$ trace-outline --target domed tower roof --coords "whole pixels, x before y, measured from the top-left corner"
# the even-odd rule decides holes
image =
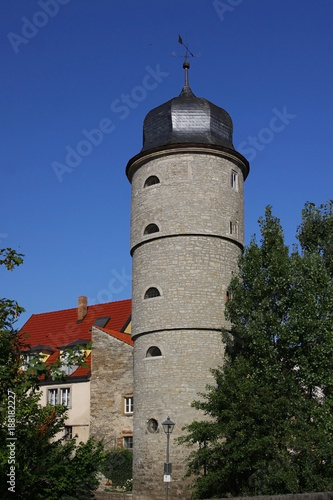
[[[185,72],[185,84],[179,96],[172,99],[150,111],[146,116],[143,127],[143,145],[142,152],[165,145],[191,143],[199,144],[216,145],[234,149],[232,141],[233,124],[230,115],[223,109],[203,98],[196,97],[189,86],[188,81],[188,72],[189,64],[186,60],[183,65]]]

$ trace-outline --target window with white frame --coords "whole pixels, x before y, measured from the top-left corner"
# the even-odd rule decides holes
[[[60,395],[61,395],[60,399],[60,403],[68,407],[72,406],[71,405],[71,399],[70,388],[61,388],[60,391]]]
[[[238,191],[238,175],[236,171],[232,170],[231,175],[231,187],[236,191]]]
[[[133,396],[125,396],[124,399],[124,413],[127,414],[132,414],[133,412]]]
[[[58,404],[58,390],[57,388],[53,388],[48,390],[48,403],[54,406]]]
[[[64,388],[56,388],[48,389],[48,403],[54,406],[54,405],[61,404],[66,406],[69,407],[71,406],[71,394],[69,386]]]
[[[123,444],[124,448],[129,449],[133,449],[133,436],[125,436],[123,439]]]

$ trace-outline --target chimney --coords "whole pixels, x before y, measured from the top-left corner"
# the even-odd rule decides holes
[[[85,317],[87,313],[87,297],[83,296],[79,296],[81,297],[78,297],[78,321],[82,321]]]

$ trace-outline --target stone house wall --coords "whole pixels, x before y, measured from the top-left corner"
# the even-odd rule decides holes
[[[90,415],[90,435],[103,441],[106,449],[123,446],[123,437],[133,435],[133,416],[124,413],[124,396],[133,396],[133,347],[103,331],[93,326],[92,333],[92,346],[91,396]]]

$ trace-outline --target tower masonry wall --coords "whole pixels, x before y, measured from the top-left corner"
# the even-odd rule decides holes
[[[138,244],[156,237],[183,234],[201,234],[214,235],[232,239],[242,245],[244,240],[244,212],[243,174],[238,162],[232,161],[232,157],[224,157],[220,154],[195,153],[197,154],[185,153],[171,154],[167,156],[150,160],[143,164],[136,171],[132,179],[131,244],[132,252]],[[145,235],[144,230],[150,223],[155,223],[159,228],[159,233]],[[147,178],[153,175],[157,176],[161,182],[144,188]],[[237,186],[231,187],[232,171],[237,173]],[[237,223],[234,232],[230,232],[230,221]]]
[[[148,157],[135,172],[132,179],[131,236],[133,260],[132,281],[133,285],[132,336],[163,329],[190,328],[220,330],[225,325],[224,308],[227,290],[233,273],[237,271],[237,263],[243,243],[244,227],[243,198],[243,174],[238,162],[219,154],[195,153],[182,152],[152,159]],[[145,300],[145,293],[150,286],[159,289],[160,297]],[[150,176],[157,176],[160,183],[145,187],[145,183]],[[146,226],[155,223],[159,230],[150,234],[144,234]],[[236,185],[232,186],[232,174],[236,174]]]
[[[237,272],[237,261],[241,250],[232,242],[217,238],[202,236],[180,236],[154,240],[137,248],[133,258],[133,279],[132,326],[132,336],[159,330],[185,328],[206,329],[214,329],[221,331],[222,326],[228,326],[225,321],[224,312],[227,291],[233,272]],[[161,296],[145,299],[145,292],[151,286],[159,290]]]
[[[173,465],[172,472],[172,480],[169,486],[170,498],[178,498],[183,500],[190,497],[184,478],[186,471],[186,458],[190,450],[177,444],[177,438],[186,434],[182,427],[196,419],[200,420],[206,417],[190,405],[193,401],[201,398],[198,393],[206,391],[206,384],[214,384],[214,379],[210,371],[211,366],[217,367],[223,363],[223,346],[220,332],[179,330],[179,331],[164,331],[138,337],[135,343],[134,366],[134,392],[135,396],[134,429],[134,465],[135,473],[133,486],[135,493],[133,498],[143,500],[159,500],[163,497],[163,465],[166,459],[166,437],[161,424],[169,416],[176,425],[170,439],[170,461]],[[147,351],[153,345],[158,346],[162,356],[147,357]],[[148,425],[152,418],[159,424],[155,432],[151,432]]]
[[[226,294],[233,272],[237,272],[237,264],[244,240],[243,185],[244,181],[240,155],[231,151],[221,151],[212,146],[208,153],[207,148],[187,146],[180,150],[152,151],[138,157],[131,165],[132,196],[131,219],[131,251],[133,259],[132,282],[132,337],[134,341],[134,439],[133,500],[160,500],[164,495],[163,472],[166,438],[161,425],[168,415],[176,424],[170,443],[170,455],[173,466],[170,496],[184,500],[191,497],[183,478],[186,471],[185,459],[189,452],[187,447],[176,445],[174,439],[183,434],[182,427],[203,416],[190,405],[213,379],[211,369],[223,365],[222,327],[228,327],[224,317]],[[146,183],[150,176],[156,176],[160,182],[154,184]],[[147,297],[146,292],[151,288],[159,292]],[[157,424],[156,432],[149,427],[152,420]],[[153,233],[148,229],[155,223]],[[153,356],[151,347],[157,348]]]

